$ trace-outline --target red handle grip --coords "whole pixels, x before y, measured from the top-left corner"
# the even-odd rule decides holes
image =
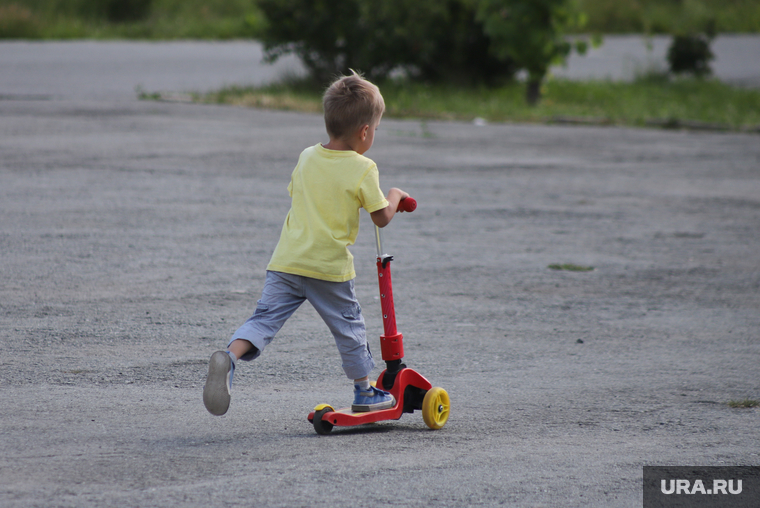
[[[397,211],[409,212],[413,212],[417,207],[417,203],[415,199],[411,197],[407,197],[400,201],[398,206]]]

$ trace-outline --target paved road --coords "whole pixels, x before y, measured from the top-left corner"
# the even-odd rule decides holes
[[[759,464],[758,408],[733,409],[728,401],[760,398],[760,198],[760,144],[756,135],[676,132],[634,129],[384,121],[370,154],[381,167],[381,185],[406,188],[420,200],[417,212],[396,218],[386,231],[386,249],[395,255],[394,284],[399,328],[404,334],[408,362],[452,396],[452,417],[442,431],[428,431],[418,413],[389,422],[317,436],[305,416],[318,403],[346,404],[350,393],[328,332],[308,304],[299,311],[262,358],[238,369],[230,413],[220,419],[205,413],[200,397],[208,358],[252,311],[263,283],[264,270],[288,207],[286,182],[301,148],[325,139],[319,116],[213,106],[143,102],[119,94],[98,99],[0,100],[0,464],[0,507],[198,506],[479,506],[640,507],[642,466]],[[381,334],[371,229],[365,215],[356,247],[357,290],[372,337]],[[565,263],[595,267],[591,272],[554,271],[547,266]],[[148,85],[154,74],[133,76]]]
[[[571,79],[597,79],[630,80],[651,71],[662,71],[668,69],[666,57],[671,40],[670,36],[657,36],[647,37],[635,35],[605,36],[602,46],[595,48],[590,48],[586,55],[571,54],[566,66],[553,68],[552,73],[556,76]],[[760,36],[754,34],[718,35],[711,45],[715,58],[710,64],[715,76],[723,81],[740,86],[760,88]]]
[[[133,99],[137,88],[149,91],[178,92],[215,90],[227,85],[248,85],[269,82],[289,74],[303,73],[301,63],[293,57],[287,57],[273,65],[261,65],[262,47],[256,41],[204,42],[69,41],[65,42],[0,42],[0,96],[8,98],[36,97],[84,99]],[[571,79],[601,79],[628,80],[648,70],[667,68],[665,56],[669,42],[668,37],[607,36],[602,47],[591,49],[586,56],[571,55],[566,67],[555,67],[552,71],[554,75]],[[717,57],[712,66],[718,78],[738,85],[760,87],[760,36],[752,35],[718,36],[712,47]]]
[[[202,92],[215,90],[228,85],[257,85],[275,80],[289,74],[302,72],[302,67],[295,57],[287,57],[273,65],[262,65],[262,45],[254,41],[213,42],[203,41],[159,42],[124,41],[102,42],[98,41],[20,42],[0,42],[0,95],[7,97],[39,96],[60,99],[114,100],[123,99],[134,99],[138,88],[150,91]]]

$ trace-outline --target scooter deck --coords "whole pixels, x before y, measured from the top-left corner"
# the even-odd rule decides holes
[[[413,386],[426,391],[432,388],[431,383],[420,374],[412,369],[405,368],[397,373],[393,387],[388,391],[394,396],[396,403],[392,408],[368,412],[353,412],[350,407],[328,412],[323,415],[322,420],[336,426],[353,426],[387,420],[397,420],[402,417],[404,406],[404,392],[408,386]],[[386,371],[383,371],[378,378],[376,385],[382,388],[382,381]],[[313,422],[316,411],[312,411],[308,416],[308,421]]]

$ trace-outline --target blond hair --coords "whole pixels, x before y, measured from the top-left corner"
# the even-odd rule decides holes
[[[384,100],[377,86],[368,81],[352,70],[352,75],[341,77],[332,83],[325,92],[323,98],[323,106],[326,129],[331,138],[342,139],[348,136],[366,124],[373,125],[379,121],[385,110]]]

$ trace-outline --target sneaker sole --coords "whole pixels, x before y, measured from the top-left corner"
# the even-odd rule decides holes
[[[382,410],[391,408],[396,404],[395,397],[391,396],[392,398],[390,401],[373,404],[363,405],[352,405],[351,408],[353,412],[368,412]]]
[[[231,360],[229,356],[226,352],[218,351],[211,356],[209,363],[209,369],[207,378],[203,393],[203,399],[205,407],[211,414],[220,416],[226,413],[229,407],[231,398],[227,383],[229,372],[231,368]]]

